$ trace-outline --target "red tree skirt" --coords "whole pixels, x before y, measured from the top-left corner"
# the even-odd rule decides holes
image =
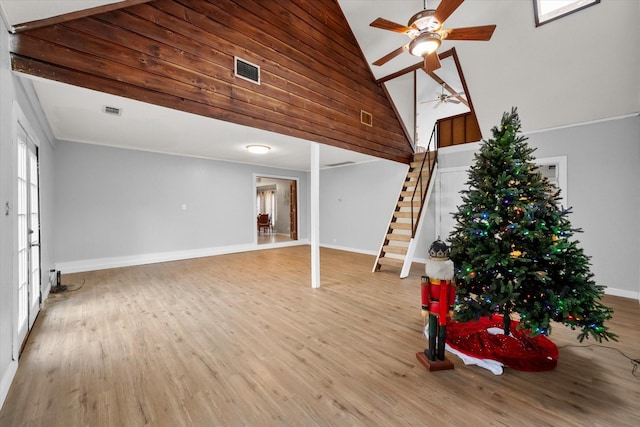
[[[511,321],[511,332],[509,336],[503,334],[493,334],[487,330],[491,328],[504,329],[502,316],[495,315],[490,317],[482,317],[478,321],[460,322],[453,322],[447,325],[446,334],[446,342],[448,346],[461,353],[471,357],[496,361],[508,367],[523,371],[531,371],[535,372],[551,370],[557,365],[558,353],[557,346],[545,336],[539,335],[532,337],[527,335],[526,331],[517,329],[518,321]]]

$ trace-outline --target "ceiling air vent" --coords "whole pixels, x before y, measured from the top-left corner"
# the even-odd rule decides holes
[[[121,116],[122,112],[122,109],[120,108],[109,106],[105,106],[107,105],[103,106],[103,112],[107,114],[112,115]]]
[[[239,77],[257,84],[260,84],[260,67],[237,57],[234,57],[235,67],[235,76]]]
[[[331,164],[325,165],[328,167],[335,167],[348,165],[356,163],[352,161],[344,161],[342,162]]]

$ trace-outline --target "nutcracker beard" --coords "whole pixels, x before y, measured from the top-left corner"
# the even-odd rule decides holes
[[[422,310],[422,315],[429,318],[428,325],[428,338],[429,346],[426,355],[430,361],[441,360],[445,359],[446,326],[451,317],[450,313],[453,308],[455,297],[454,266],[452,261],[448,259],[428,258],[425,271],[427,276],[423,276],[421,286]]]

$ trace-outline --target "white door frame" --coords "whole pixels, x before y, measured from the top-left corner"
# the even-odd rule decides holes
[[[13,311],[12,318],[14,323],[13,354],[14,361],[18,359],[20,351],[28,333],[35,321],[40,309],[42,291],[41,284],[41,272],[39,194],[38,143],[34,132],[18,104],[14,102],[14,122],[13,131],[15,171],[13,175],[15,180],[13,201],[15,222],[13,228],[15,249],[14,264],[16,268],[13,277],[14,288],[13,297]]]
[[[254,214],[258,212],[257,211],[258,207],[256,203],[256,199],[255,195],[257,191],[258,186],[257,181],[258,178],[264,178],[281,180],[286,181],[295,181],[299,192],[300,185],[298,177],[284,176],[265,173],[253,173],[253,210]],[[256,232],[254,234],[254,245],[257,245],[257,226],[254,215],[253,218],[253,226],[256,228]],[[296,209],[296,222],[298,225],[300,220],[299,215],[299,197],[298,197]],[[284,246],[284,245],[275,243],[267,246],[270,247]],[[298,233],[298,241],[301,239]]]

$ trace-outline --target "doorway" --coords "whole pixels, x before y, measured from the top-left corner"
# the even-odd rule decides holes
[[[267,176],[255,176],[255,192],[256,202],[255,207],[256,227],[257,244],[274,244],[298,240],[298,217],[297,179],[293,178]]]
[[[17,162],[16,166],[17,176],[17,247],[17,338],[15,352],[17,357],[32,327],[39,312],[41,300],[40,247],[39,181],[38,156],[38,149],[28,130],[28,126],[22,121],[18,119],[16,137],[17,145]]]

